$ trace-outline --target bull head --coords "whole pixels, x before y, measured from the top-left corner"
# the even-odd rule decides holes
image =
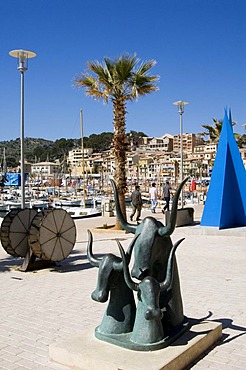
[[[87,230],[88,234],[87,257],[92,266],[99,268],[98,281],[96,290],[92,292],[91,296],[93,300],[100,302],[106,302],[108,298],[110,286],[113,282],[109,280],[112,279],[112,272],[119,272],[123,271],[122,259],[110,253],[106,254],[101,258],[95,256],[92,250],[93,241],[93,237],[91,231]],[[125,258],[126,264],[129,264],[132,251],[134,245],[137,238],[135,237],[130,244],[126,253]],[[116,276],[114,273],[114,278]]]
[[[177,209],[179,196],[181,192],[182,188],[189,177],[187,177],[182,181],[177,190],[173,199],[173,200],[169,222],[167,226],[162,226],[164,225],[160,223],[160,224],[157,231],[159,236],[170,236],[173,232],[175,228],[176,221],[177,215]],[[122,227],[122,228],[128,232],[135,234],[139,226],[140,225],[135,225],[127,222],[124,217],[122,213],[119,201],[118,193],[116,185],[114,181],[115,180],[110,179],[113,188],[115,201],[116,209],[117,216]]]
[[[169,254],[167,265],[165,280],[163,282],[159,282],[151,276],[146,277],[138,283],[135,283],[131,278],[128,266],[126,259],[125,253],[118,239],[117,241],[118,245],[121,255],[123,263],[123,267],[125,280],[129,288],[133,290],[138,292],[139,298],[146,306],[145,315],[145,320],[161,319],[163,314],[159,306],[159,298],[161,292],[166,292],[170,287],[172,283],[173,275],[173,269],[175,252],[177,248],[184,239],[183,237],[173,245]]]

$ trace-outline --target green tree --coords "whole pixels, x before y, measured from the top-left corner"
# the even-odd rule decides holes
[[[237,139],[236,137],[238,146],[240,148],[246,147],[246,134],[242,134],[244,135],[238,135]]]
[[[7,159],[7,164],[9,168],[14,168],[18,166],[19,164],[19,157],[15,157],[9,156]]]
[[[57,139],[54,143],[51,150],[51,158],[56,158],[60,160],[60,161],[63,160],[64,155],[68,155],[69,150],[73,149],[75,145],[74,140],[72,139],[59,138],[61,139]]]
[[[203,125],[201,126],[207,130],[207,131],[203,133],[204,138],[205,137],[208,137],[210,142],[214,142],[216,143],[219,141],[220,135],[222,128],[223,120],[218,120],[215,118],[213,118],[214,126],[208,125]],[[233,122],[232,121],[232,126],[233,126],[237,123]],[[237,135],[236,133],[235,135]]]
[[[154,60],[142,62],[134,55],[124,55],[115,60],[104,58],[103,64],[97,61],[88,62],[88,68],[94,74],[85,73],[78,76],[75,80],[75,86],[85,88],[86,94],[98,100],[101,99],[105,102],[111,101],[113,105],[113,118],[114,130],[113,147],[115,159],[115,180],[119,195],[119,199],[122,212],[126,217],[125,200],[124,195],[127,187],[125,166],[126,160],[127,141],[125,128],[126,122],[126,105],[127,101],[137,100],[139,96],[143,96],[157,90],[155,83],[158,81],[158,77],[153,75],[149,75],[149,71],[156,63]],[[115,227],[120,228],[118,220]]]
[[[32,154],[33,158],[37,158],[38,163],[40,161],[45,161],[47,154],[47,150],[46,152],[45,148],[40,145],[37,146],[33,149]]]
[[[95,151],[100,152],[110,149],[110,148],[112,144],[113,137],[113,133],[109,132],[103,132],[100,134],[91,134],[88,139],[87,143],[87,147],[90,147],[94,149]]]
[[[129,141],[132,145],[136,146],[140,146],[139,145],[141,142],[142,137],[146,137],[147,136],[146,134],[142,132],[138,132],[131,130],[127,135],[128,139],[128,143]]]

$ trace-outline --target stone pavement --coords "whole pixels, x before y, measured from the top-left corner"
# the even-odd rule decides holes
[[[100,254],[111,252],[118,253],[115,237],[120,238],[123,246],[127,247],[133,236],[122,232],[104,230],[94,231],[94,227],[114,224],[114,218],[99,217],[92,219],[76,220],[77,238],[76,244],[70,256],[55,267],[26,273],[18,271],[16,267],[22,264],[23,260],[10,257],[0,245],[0,369],[57,369],[61,370],[66,368],[50,361],[48,355],[49,344],[78,336],[91,327],[95,328],[100,323],[106,305],[92,301],[90,295],[96,286],[97,269],[91,267],[86,258],[87,228],[91,229],[94,237],[94,252]],[[246,368],[246,280],[245,273],[246,251],[246,228],[224,230],[220,231],[214,228],[202,228],[197,225],[177,228],[172,236],[174,242],[185,235],[185,239],[176,252],[179,268],[185,313],[188,317],[201,320],[205,318],[221,322],[223,326],[223,339],[190,368],[197,370],[229,370]],[[202,210],[201,206],[195,205],[195,220],[199,221]],[[163,221],[163,216],[159,208],[154,216]],[[142,216],[151,215],[150,210],[144,210]]]

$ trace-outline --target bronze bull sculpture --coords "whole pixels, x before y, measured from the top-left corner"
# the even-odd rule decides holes
[[[108,253],[100,259],[96,258],[92,251],[92,235],[90,231],[87,252],[88,258],[91,264],[99,268],[98,275],[97,287],[92,294],[92,299],[101,302],[109,301],[104,317],[100,326],[96,328],[95,334],[97,338],[123,347],[135,350],[153,350],[165,347],[184,331],[187,325],[183,312],[183,308],[175,250],[182,240],[173,245],[170,237],[175,228],[179,195],[187,178],[181,183],[174,196],[169,223],[165,226],[153,217],[147,217],[138,225],[128,223],[122,214],[115,182],[111,180],[114,192],[117,217],[123,229],[135,235],[127,250],[126,256],[121,248],[121,257]],[[132,288],[128,266],[133,251],[134,258],[131,276],[141,282],[137,285],[138,299],[137,314]],[[151,310],[145,309],[145,304],[150,302],[151,298]],[[138,322],[145,322],[145,333],[140,335],[144,326]]]
[[[153,217],[147,217],[138,225],[128,223],[125,219],[121,211],[117,190],[115,182],[111,179],[111,183],[113,187],[114,193],[117,216],[123,229],[131,233],[135,234],[133,249],[134,253],[134,263],[131,273],[132,277],[142,280],[147,276],[152,276],[159,282],[164,281],[166,275],[167,261],[173,245],[170,236],[173,232],[175,228],[177,213],[177,208],[179,196],[183,186],[188,178],[185,178],[178,188],[176,192],[173,200],[169,223],[165,226]],[[178,269],[175,256],[174,259],[174,263],[173,280],[170,288],[171,296],[167,308],[167,314],[163,320],[163,326],[166,331],[171,331],[183,323],[184,319],[182,299],[181,295]],[[160,308],[164,308],[164,294],[160,293]]]

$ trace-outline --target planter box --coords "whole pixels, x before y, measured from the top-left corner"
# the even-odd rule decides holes
[[[192,225],[194,220],[194,209],[190,207],[188,207],[186,208],[178,209],[177,212],[176,226],[181,226]],[[166,211],[165,216],[165,224],[166,226],[169,221],[171,211],[170,213],[170,211]]]

